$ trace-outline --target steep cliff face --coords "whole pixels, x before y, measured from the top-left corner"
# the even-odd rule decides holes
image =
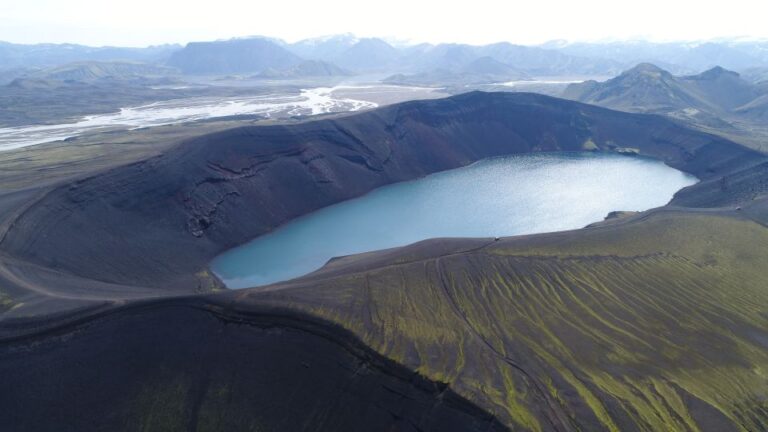
[[[751,166],[762,156],[722,139],[683,128],[661,117],[626,114],[538,95],[473,93],[442,100],[411,102],[345,117],[281,126],[248,127],[217,133],[192,140],[158,157],[121,168],[58,188],[20,215],[0,244],[0,248],[19,258],[89,278],[118,283],[157,286],[186,290],[195,285],[194,278],[216,254],[268,231],[289,220],[332,203],[358,196],[379,186],[465,165],[482,158],[515,153],[587,149],[612,150],[631,148],[709,181]]]

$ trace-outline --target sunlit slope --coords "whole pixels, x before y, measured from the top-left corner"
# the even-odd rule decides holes
[[[287,304],[342,324],[379,352],[433,379],[449,383],[452,389],[492,412],[515,430],[750,430],[765,430],[768,419],[768,230],[754,222],[736,217],[662,211],[621,225],[489,242],[468,241],[424,242],[398,253],[375,253],[338,261],[315,278],[278,291],[233,293],[243,300]],[[360,273],[355,269],[369,266],[375,269]]]

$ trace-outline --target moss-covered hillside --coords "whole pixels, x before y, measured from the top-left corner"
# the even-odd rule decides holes
[[[374,349],[432,379],[448,383],[454,390],[492,412],[515,430],[675,430],[684,431],[763,430],[768,422],[768,282],[768,230],[756,222],[731,216],[662,211],[616,226],[482,243],[457,241],[420,243],[395,255],[387,252],[341,260],[305,283],[267,293],[249,292],[236,293],[240,301],[267,302],[303,309],[349,328]],[[369,271],[357,271],[363,264]]]

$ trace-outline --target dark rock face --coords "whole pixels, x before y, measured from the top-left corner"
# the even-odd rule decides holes
[[[20,216],[0,244],[0,248],[19,258],[96,280],[188,290],[195,285],[193,277],[218,253],[264,233],[293,218],[331,204],[360,195],[384,184],[416,178],[433,172],[458,167],[485,157],[539,151],[579,151],[590,138],[600,150],[613,151],[630,147],[704,179],[706,183],[752,166],[764,157],[728,141],[682,127],[660,117],[628,114],[532,94],[473,93],[442,100],[412,102],[345,117],[281,126],[249,127],[203,136],[156,158],[127,166],[56,189]]]
[[[445,384],[432,382],[372,352],[349,334],[298,314],[268,311],[237,317],[216,314],[199,303],[160,305],[123,311],[48,335],[34,345],[7,343],[0,345],[0,375],[4,376],[0,394],[0,422],[5,430],[26,431],[70,430],[151,431],[166,430],[205,431],[266,430],[303,431],[506,431],[494,418],[452,392]]]

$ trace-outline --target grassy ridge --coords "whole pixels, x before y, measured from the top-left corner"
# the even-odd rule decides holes
[[[449,383],[453,389],[494,413],[511,426],[531,430],[551,430],[565,427],[579,430],[764,430],[768,417],[768,319],[765,312],[768,301],[768,249],[768,230],[752,221],[704,214],[662,212],[625,224],[583,231],[502,240],[477,250],[403,262],[380,262],[377,269],[363,273],[353,273],[276,292],[244,294],[256,300],[291,305],[344,325],[378,351],[432,379]]]

